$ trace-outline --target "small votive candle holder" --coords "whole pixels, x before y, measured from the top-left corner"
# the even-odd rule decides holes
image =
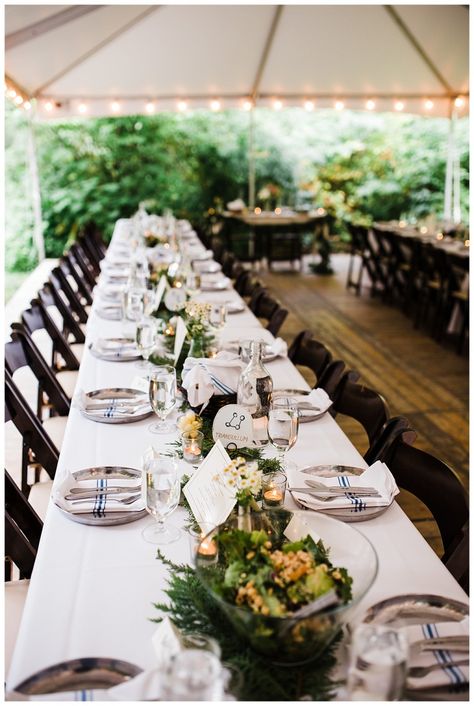
[[[281,508],[284,504],[287,481],[286,476],[280,472],[274,472],[276,473],[265,474],[262,479],[262,487],[263,507],[270,509]]]
[[[187,530],[190,544],[191,561],[194,566],[195,564],[197,555],[200,560],[212,564],[217,560],[217,544],[210,533],[215,528],[211,525],[205,524],[197,528],[190,528]]]
[[[187,462],[193,464],[197,464],[201,462],[202,458],[202,449],[204,436],[202,432],[199,431],[183,432],[181,438],[182,443],[183,459]]]

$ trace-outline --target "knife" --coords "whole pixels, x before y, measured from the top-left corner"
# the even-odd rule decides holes
[[[377,491],[352,489],[351,488],[332,491],[332,490],[323,491],[325,490],[312,489],[307,487],[301,488],[296,488],[292,487],[288,489],[289,491],[303,493],[323,497],[343,497],[349,493],[352,495],[359,497],[382,497]]]
[[[100,495],[112,495],[132,493],[141,491],[141,484],[140,486],[126,487],[108,487],[103,490],[92,489],[70,489],[69,495],[64,496],[66,500],[94,498]]]

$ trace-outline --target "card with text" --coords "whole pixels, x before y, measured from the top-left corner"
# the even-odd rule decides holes
[[[156,291],[155,300],[155,306],[157,310],[160,305],[165,291],[167,287],[167,279],[163,274],[160,278]]]
[[[176,328],[174,348],[174,364],[176,365],[180,355],[187,333],[187,329],[182,318],[178,317]]]
[[[197,521],[200,526],[207,525],[216,526],[226,521],[236,502],[233,492],[226,486],[223,472],[225,467],[230,463],[231,459],[220,441],[216,443],[185,486],[183,488],[183,492]]]

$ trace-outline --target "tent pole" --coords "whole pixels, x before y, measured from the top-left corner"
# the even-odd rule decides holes
[[[444,220],[448,221],[452,221],[452,201],[453,179],[453,161],[454,139],[454,120],[453,122],[454,109],[451,105],[451,110],[448,135],[447,155],[445,179],[444,208]]]
[[[249,124],[248,147],[248,191],[248,199],[249,207],[252,211],[255,207],[255,159],[254,138],[255,120],[254,118],[255,106],[249,111]]]
[[[28,152],[30,176],[31,180],[33,208],[34,222],[33,240],[37,250],[39,263],[45,259],[45,247],[43,233],[40,184],[39,177],[33,119],[30,117],[28,121]]]

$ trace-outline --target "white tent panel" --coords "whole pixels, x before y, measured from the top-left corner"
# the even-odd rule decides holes
[[[246,94],[252,84],[273,11],[270,6],[162,6],[88,59],[49,88],[50,93],[63,96],[148,96],[159,100],[160,96],[217,95],[241,93]]]
[[[287,92],[290,85],[296,93],[330,94],[334,95],[348,93],[418,93],[427,92],[444,93],[443,89],[383,6],[328,6],[319,6],[316,14],[313,6],[291,6],[285,7],[275,38],[261,87],[261,92]]]
[[[468,70],[469,60],[469,10],[466,6],[446,5],[430,5],[428,14],[426,5],[403,5],[394,7],[397,12],[452,88],[460,92],[467,92],[469,88]]]
[[[68,8],[68,5],[14,5],[16,6],[7,5],[5,8],[5,29],[6,35],[16,32],[48,18]]]
[[[33,94],[40,89],[62,70],[121,27],[141,13],[145,8],[138,6],[113,6],[98,9],[19,45],[6,52],[6,73],[15,78],[21,86]],[[47,87],[44,92],[47,96],[50,92]]]

